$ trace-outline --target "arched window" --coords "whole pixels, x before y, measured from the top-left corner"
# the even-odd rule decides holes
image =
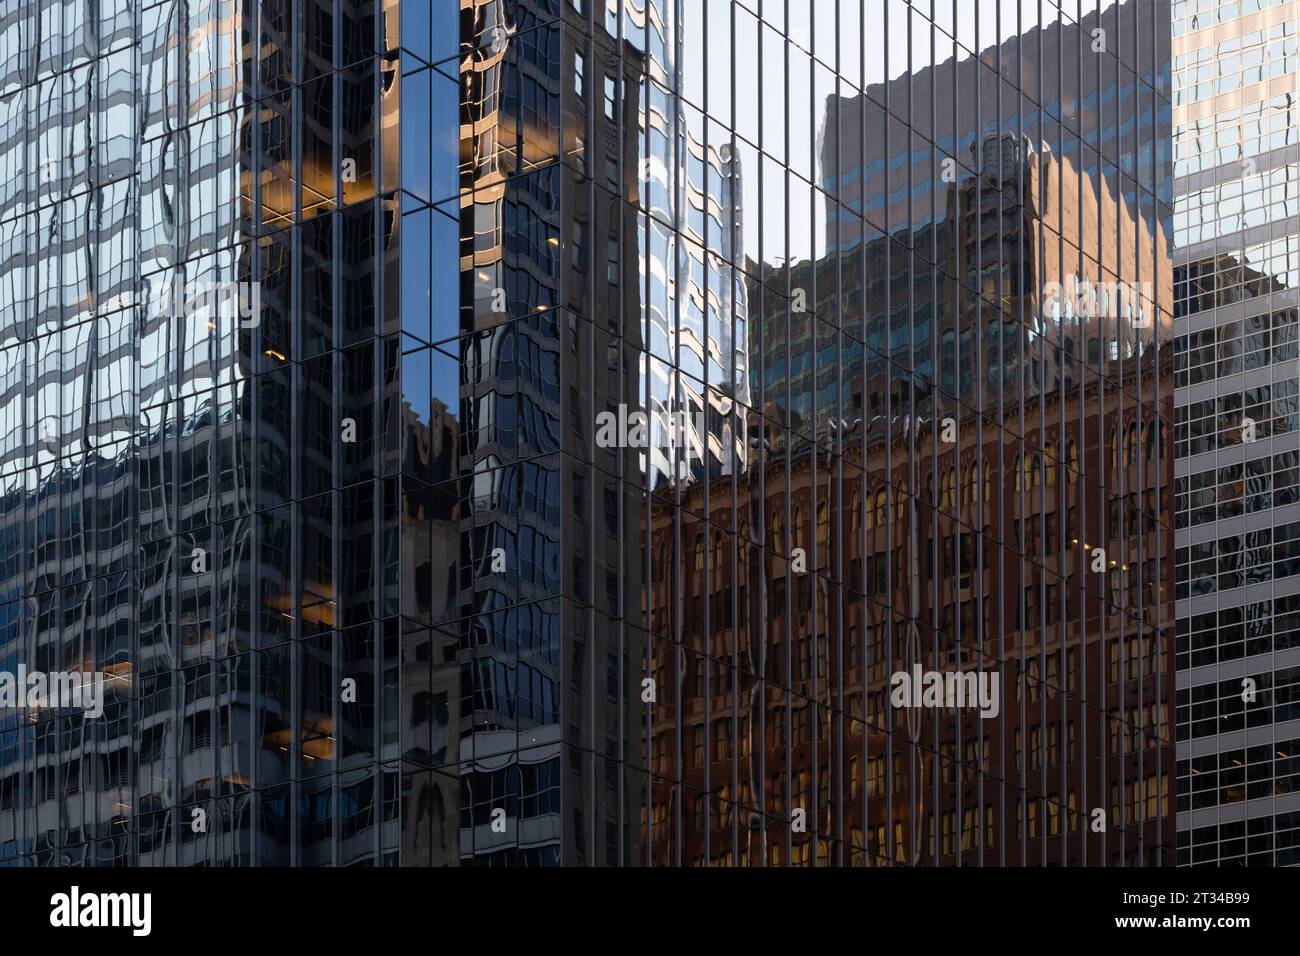
[[[860,497],[859,493],[855,490],[851,499],[851,528],[852,532],[858,532],[861,527]]]
[[[1054,446],[1050,443],[1045,446],[1044,463],[1044,483],[1048,486],[1052,486],[1056,485],[1057,473]]]
[[[779,507],[773,509],[770,522],[771,532],[771,548],[778,553],[785,553],[785,547],[783,517],[783,510]]]
[[[803,515],[801,506],[796,506],[793,513],[792,532],[793,547],[803,547],[804,543]]]
[[[703,532],[696,534],[694,552],[694,566],[696,571],[702,571],[704,567],[704,557],[705,549]]]
[[[881,527],[885,526],[888,520],[887,493],[885,489],[877,491],[875,504],[876,522],[877,526]]]

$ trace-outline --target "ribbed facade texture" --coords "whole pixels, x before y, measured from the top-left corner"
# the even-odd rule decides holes
[[[98,720],[50,706],[0,712],[0,861],[12,865],[346,865],[397,862],[400,842],[401,458],[400,170],[398,4],[342,1],[15,2],[0,12],[0,274],[3,590],[0,668],[104,675],[104,711]],[[456,57],[454,15],[438,31],[445,57]],[[443,145],[444,187],[454,196],[455,148]]]
[[[0,865],[617,866],[1172,865],[1175,854],[1175,668],[1204,645],[1181,641],[1195,534],[1221,544],[1222,532],[1175,522],[1175,454],[1204,433],[1190,426],[1189,279],[1174,280],[1173,98],[1186,88],[1167,0],[999,3],[988,0],[120,0],[10,0],[0,18],[0,677],[23,669],[103,678],[102,716],[38,700],[0,711]],[[1295,433],[1295,301],[1273,289],[1265,350],[1291,342],[1289,432]],[[1288,182],[1275,145],[1253,174]],[[1250,447],[1281,459],[1280,425]],[[1232,255],[1277,236],[1243,232]]]

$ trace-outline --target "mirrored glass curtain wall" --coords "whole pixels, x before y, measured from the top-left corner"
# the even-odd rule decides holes
[[[850,866],[1163,865],[1226,859],[1300,863],[1300,802],[1286,803],[1300,768],[1300,656],[1300,501],[1297,490],[1296,0],[1218,5],[1185,0],[7,0],[0,21],[0,866]],[[1254,806],[1237,855],[1219,807]],[[1223,165],[1256,163],[1226,187]]]

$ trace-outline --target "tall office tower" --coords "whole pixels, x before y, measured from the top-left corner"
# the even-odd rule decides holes
[[[1248,0],[1228,4],[1175,0],[1172,6],[1175,210],[1175,484],[1177,567],[1177,858],[1180,865],[1292,865],[1300,863],[1300,710],[1296,703],[1300,674],[1300,369],[1297,349],[1300,255],[1300,5],[1292,0]]]
[[[1161,0],[1021,4],[978,0],[10,0],[0,19],[0,865],[659,865],[1166,863],[1173,845],[1171,411],[1169,7]],[[102,712],[47,693],[7,699],[20,672],[104,687]]]
[[[606,789],[618,755],[634,748],[638,724],[624,704],[639,690],[619,677],[644,657],[643,640],[622,630],[620,604],[643,573],[636,527],[624,528],[637,503],[620,477],[618,450],[594,445],[596,412],[609,407],[616,418],[638,408],[641,280],[637,219],[621,198],[636,191],[637,137],[623,125],[636,115],[642,53],[566,2],[471,2],[461,4],[460,101],[459,196],[403,222],[435,237],[414,265],[403,251],[403,314],[435,325],[412,339],[433,342],[404,354],[402,391],[412,405],[434,393],[452,453],[438,462],[410,461],[403,471],[403,551],[412,553],[413,588],[403,593],[403,862],[412,865],[533,865],[616,863],[626,855],[640,795]],[[424,263],[457,268],[456,283],[431,280]],[[406,83],[403,111],[409,109],[412,86]]]
[[[457,57],[455,11],[431,24],[428,4],[404,23],[397,0],[59,0],[15,0],[0,13],[0,376],[3,567],[0,571],[0,680],[21,670],[105,679],[102,717],[32,698],[0,711],[0,860],[3,864],[354,865],[397,862],[400,850],[401,479],[411,408],[424,411],[419,448],[441,463],[452,445],[442,418],[429,419],[429,381],[421,404],[400,402],[404,333],[398,253],[402,210],[455,194],[455,70],[441,79],[448,95],[415,97],[418,108],[398,117],[404,71],[417,89],[431,78],[420,62]],[[454,295],[456,268],[441,259],[442,295]],[[423,164],[400,162],[404,133]],[[409,28],[415,54],[397,47]]]

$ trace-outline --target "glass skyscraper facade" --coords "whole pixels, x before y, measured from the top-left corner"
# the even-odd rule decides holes
[[[22,669],[103,677],[102,716],[41,703],[0,710],[0,865],[1157,865],[1174,863],[1175,535],[1175,364],[1173,223],[1171,8],[1167,2],[936,0],[119,0],[12,0],[0,15],[0,675]]]
[[[94,720],[51,706],[5,710],[0,720],[0,859],[9,864],[306,865],[395,862],[399,853],[402,445],[398,99],[403,62],[397,3],[276,0],[265,2],[28,2],[6,3],[0,24],[2,305],[4,566],[0,669],[104,675],[103,716]],[[448,96],[423,100],[454,125],[454,80]],[[427,149],[454,170],[455,149],[445,138]],[[454,16],[435,35],[454,58]]]
[[[1296,865],[1300,855],[1300,575],[1300,354],[1297,350],[1300,253],[1300,3],[1256,0],[1230,4],[1176,0],[1173,5],[1173,89],[1175,156],[1175,489],[1177,565],[1177,861],[1184,865]]]

